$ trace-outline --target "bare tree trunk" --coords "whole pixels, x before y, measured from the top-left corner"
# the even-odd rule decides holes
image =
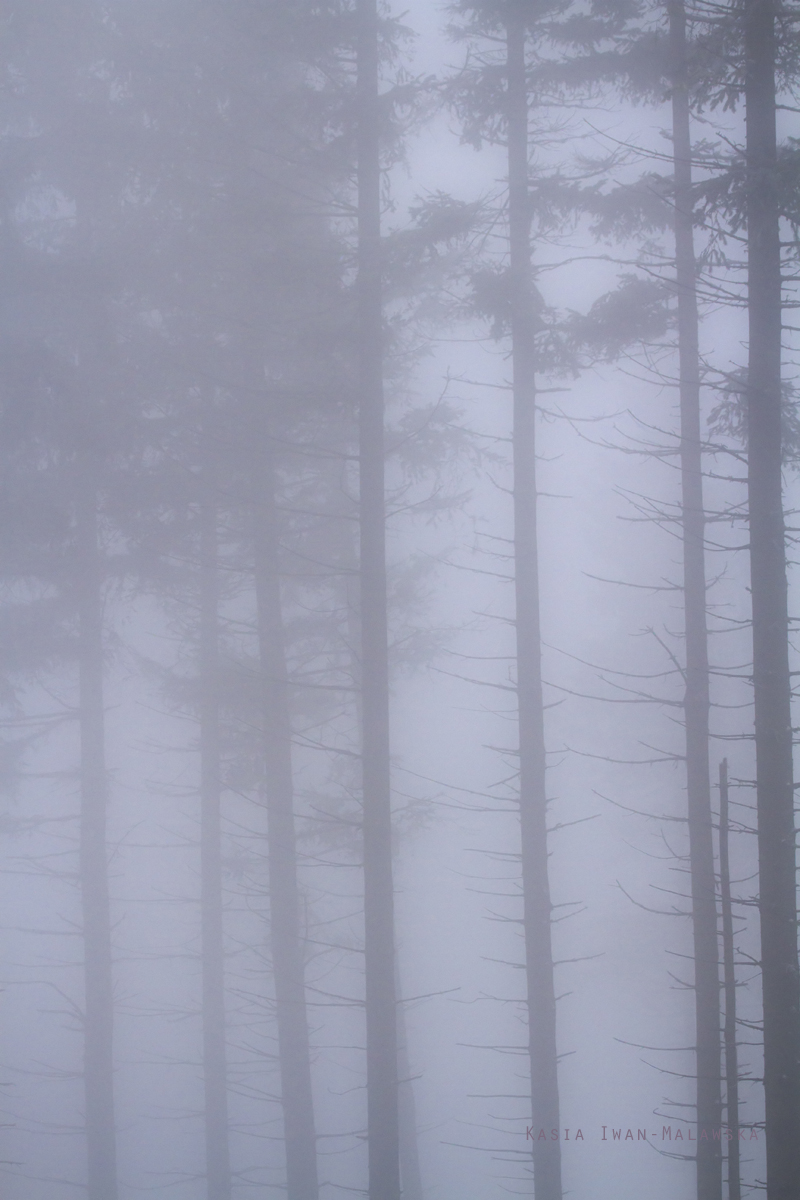
[[[317,1200],[319,1191],[316,1142],[297,865],[291,725],[279,569],[279,536],[275,503],[275,476],[269,452],[265,454],[256,476],[254,492],[256,583],[263,705],[265,772],[267,808],[271,946],[275,989],[287,1175],[287,1200]]]
[[[403,1001],[399,1000],[397,1008],[398,1028],[398,1064],[399,1086],[398,1092],[400,1169],[403,1200],[421,1200],[423,1196],[418,1144],[415,1097],[408,1049],[407,1028]],[[396,988],[398,997],[402,996],[398,966],[396,970]]]
[[[788,609],[784,519],[782,498],[781,373],[782,292],[777,175],[775,59],[775,10],[772,0],[744,0],[745,29],[749,343],[748,394],[749,432],[749,507],[760,898],[768,1200],[789,1200],[797,1196],[800,1164],[800,981],[798,976],[795,830],[794,825],[791,696],[788,651]]]
[[[82,467],[77,499],[80,745],[81,761],[80,876],[83,928],[85,996],[84,1053],[85,1114],[88,1164],[87,1200],[117,1200],[117,1185],[113,1050],[114,1009],[108,863],[106,839],[108,787],[105,759],[102,584],[98,540],[98,517],[93,465],[87,461]]]
[[[719,817],[720,880],[722,918],[725,1008],[724,1034],[727,1125],[732,1138],[728,1142],[727,1164],[728,1170],[728,1200],[741,1200],[741,1187],[739,1141],[739,1091],[736,1013],[736,989],[729,853],[729,799],[727,759],[723,759],[719,768],[720,811]]]
[[[398,1128],[400,1175],[403,1200],[422,1200],[423,1192],[419,1156],[415,1096],[408,1049],[407,1027],[399,962],[395,962],[395,987],[397,999]],[[347,578],[348,639],[351,647],[358,647],[361,643],[360,601],[358,594],[358,580],[355,554],[352,561],[352,572]],[[360,660],[354,652],[352,663],[352,679],[356,689],[355,703],[359,728],[363,728],[363,686]]]
[[[698,1200],[722,1200],[721,1144],[712,1135],[721,1122],[719,957],[709,758],[709,681],[701,424],[696,267],[693,236],[692,157],[689,103],[686,75],[686,16],[683,0],[671,0],[668,6],[672,65],[672,104],[675,201],[674,214],[680,379],[681,514],[683,534],[686,670],[684,703],[689,845],[694,953],[696,1039],[696,1108],[698,1131],[696,1162]]]
[[[399,1200],[400,1190],[393,878],[390,775],[389,687],[385,539],[385,491],[381,226],[381,191],[377,0],[357,0],[358,208],[358,326],[360,474],[360,596],[362,693],[363,697],[362,740],[366,1019],[369,1191],[370,1200]]]
[[[200,630],[201,866],[203,1045],[206,1166],[208,1200],[231,1200],[231,1179],[229,1139],[222,878],[220,747],[219,708],[219,612],[217,512],[213,501],[206,495],[201,506]]]
[[[528,102],[526,80],[524,15],[521,7],[512,9],[507,28],[509,198],[514,430],[513,435],[514,481],[516,640],[519,722],[521,849],[531,1090],[533,1128],[547,1130],[547,1141],[533,1140],[534,1185],[536,1200],[562,1200],[560,1141],[550,1140],[550,1129],[560,1129],[556,1034],[556,1011],[551,929],[551,901],[548,875],[546,765],[541,660],[535,433],[536,411],[535,358],[535,315],[531,259],[531,212],[528,175]]]

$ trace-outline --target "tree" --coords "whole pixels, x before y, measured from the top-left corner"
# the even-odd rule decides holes
[[[87,56],[110,53],[109,37],[93,4],[80,4],[65,26],[45,3],[31,13],[13,9],[8,15],[21,81],[15,117],[36,123],[37,136],[21,162],[12,186],[20,205],[46,195],[64,212],[68,234],[30,238],[18,221],[15,239],[7,228],[6,246],[28,295],[27,326],[5,327],[15,357],[27,345],[28,368],[5,393],[5,414],[16,434],[4,447],[11,495],[29,473],[48,477],[49,500],[66,514],[47,532],[48,550],[26,582],[51,593],[51,615],[67,634],[58,656],[45,662],[45,670],[73,662],[77,667],[80,803],[77,881],[80,889],[83,991],[81,1010],[88,1194],[91,1200],[115,1200],[117,1188],[114,1065],[114,984],[107,830],[109,797],[105,727],[105,606],[111,574],[107,544],[114,522],[107,517],[111,481],[127,463],[124,446],[136,419],[107,400],[126,376],[126,363],[114,343],[107,311],[120,288],[120,270],[131,267],[114,222],[119,201],[121,147],[130,143],[124,116],[106,112],[93,89]],[[120,155],[75,155],[75,141],[63,137],[60,123],[69,111],[72,128],[101,142],[115,137]],[[49,34],[37,43],[41,57],[32,61],[25,53],[43,18]],[[12,555],[4,561],[4,575],[12,590],[22,582]]]
[[[199,639],[201,796],[201,929],[204,1098],[206,1171],[209,1200],[229,1200],[231,1193],[231,1174],[228,1113],[227,1028],[225,1005],[225,963],[222,858],[220,739],[218,510],[216,500],[216,474],[211,443],[213,428],[207,407],[203,439],[205,443],[200,520],[200,635]]]
[[[767,1194],[770,1200],[787,1200],[795,1193],[800,1169],[800,972],[798,968],[795,839],[788,607],[782,481],[781,410],[782,275],[776,120],[776,6],[769,0],[746,0],[743,11],[746,125],[746,184],[748,281],[749,355],[746,390],[748,418],[748,487],[753,635],[753,679],[755,714],[762,980],[764,1017],[764,1081],[767,1139]]]
[[[534,1128],[559,1128],[558,1062],[547,840],[547,783],[539,608],[539,564],[537,531],[535,302],[531,265],[531,212],[528,157],[528,99],[526,77],[526,21],[523,6],[512,4],[506,20],[509,262],[513,380],[514,550],[515,577],[517,690],[519,710],[519,793],[532,1123]],[[534,1186],[537,1200],[562,1200],[560,1143],[535,1140],[533,1144]]]
[[[504,292],[512,365],[513,429],[514,576],[519,757],[519,810],[531,1107],[531,1125],[537,1129],[560,1128],[555,990],[551,927],[552,909],[548,871],[547,802],[547,771],[541,653],[536,463],[536,373],[539,368],[537,340],[542,302],[533,280],[531,227],[534,212],[529,167],[531,101],[529,91],[528,37],[562,6],[553,4],[533,14],[525,4],[512,0],[502,5],[463,3],[452,10],[468,19],[470,37],[489,37],[503,46],[503,59],[466,72],[466,82],[457,79],[457,105],[475,142],[484,137],[506,144],[508,169],[508,262]],[[562,1200],[560,1142],[535,1139],[532,1151],[536,1200]]]
[[[308,1026],[305,997],[305,977],[297,864],[292,761],[292,737],[281,596],[279,542],[276,517],[275,472],[268,444],[256,465],[253,501],[256,595],[261,674],[266,799],[267,805],[270,915],[270,936],[275,987],[288,1191],[289,1200],[315,1200],[318,1194],[317,1159]]]
[[[400,1200],[398,1089],[390,761],[388,636],[385,534],[385,482],[381,217],[381,134],[379,88],[379,24],[376,0],[357,0],[358,278],[357,282],[358,336],[361,684],[362,688],[362,764],[368,1139],[370,1200]]]
[[[725,1009],[723,1035],[725,1068],[727,1125],[729,1133],[727,1162],[729,1200],[741,1200],[739,1130],[739,1094],[734,939],[729,850],[729,834],[730,830],[729,807],[728,762],[725,758],[719,765],[719,827],[720,899],[721,903]]]
[[[682,0],[671,0],[668,9],[669,23],[674,189],[675,283],[677,293],[680,417],[681,515],[683,542],[683,602],[685,618],[685,692],[683,705],[686,746],[686,774],[693,937],[698,1131],[719,1129],[721,1120],[720,1059],[719,957],[709,758],[709,716],[710,710],[706,580],[700,382],[699,325],[697,298],[697,270],[694,248],[694,208],[692,192],[692,143],[690,125],[690,88],[687,57],[686,15]],[[697,1200],[721,1200],[721,1148],[719,1139],[710,1137],[697,1143]]]

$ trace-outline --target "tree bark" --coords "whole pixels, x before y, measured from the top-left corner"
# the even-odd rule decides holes
[[[720,811],[719,818],[720,882],[722,917],[725,1009],[724,1032],[727,1126],[732,1136],[728,1142],[727,1164],[728,1170],[728,1200],[741,1200],[740,1154],[739,1149],[739,1089],[736,1014],[736,990],[733,925],[729,857],[729,796],[727,759],[723,759],[719,768]]]
[[[761,948],[764,1028],[764,1074],[768,1200],[786,1200],[797,1195],[800,1161],[800,982],[798,975],[795,830],[794,826],[791,697],[788,648],[788,609],[782,481],[781,412],[781,347],[782,291],[777,168],[775,53],[775,10],[772,0],[744,0],[748,250],[749,359],[747,389],[749,437],[748,473],[759,863]]]
[[[279,568],[280,543],[275,502],[275,475],[269,451],[264,454],[254,486],[256,585],[264,730],[265,779],[267,810],[271,950],[274,976],[287,1175],[287,1200],[317,1200],[319,1191],[311,1067],[297,863],[292,754],[292,735]]]
[[[381,186],[377,0],[357,0],[358,278],[357,282],[360,464],[360,599],[362,696],[362,757],[368,1154],[370,1200],[400,1200],[400,1190],[394,923],[390,772],[389,686],[385,540],[385,482],[381,233]]]
[[[536,411],[535,311],[531,258],[531,210],[528,173],[528,101],[526,81],[525,28],[522,7],[513,6],[507,24],[509,211],[512,323],[516,640],[519,741],[521,844],[532,1127],[548,1131],[548,1141],[533,1140],[534,1185],[536,1200],[562,1200],[560,1143],[549,1139],[549,1130],[560,1128],[556,1035],[556,1011],[551,930],[551,901],[548,875],[546,765],[541,658],[535,433]]]
[[[106,841],[108,790],[105,754],[102,581],[98,540],[97,498],[93,463],[82,464],[77,503],[77,540],[79,640],[80,768],[81,802],[80,825],[80,881],[83,929],[85,997],[84,1028],[84,1070],[88,1200],[117,1200],[117,1184],[113,1049],[114,1008],[108,858]]]
[[[225,991],[225,965],[223,919],[219,698],[219,608],[217,510],[207,495],[201,505],[200,588],[200,744],[201,766],[201,869],[203,1044],[206,1167],[208,1200],[231,1200],[231,1179],[229,1139]]]
[[[678,309],[680,426],[681,512],[683,545],[686,666],[684,708],[689,847],[694,955],[696,1043],[696,1110],[698,1130],[696,1165],[698,1200],[722,1200],[722,1165],[720,1140],[711,1136],[721,1122],[719,960],[709,756],[709,681],[700,398],[699,328],[693,231],[692,152],[686,56],[686,16],[683,0],[672,0],[668,5],[671,56],[674,184],[674,223]]]

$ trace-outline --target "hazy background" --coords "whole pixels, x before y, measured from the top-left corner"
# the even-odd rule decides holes
[[[686,910],[684,799],[677,703],[681,690],[667,652],[680,653],[681,598],[666,586],[681,579],[678,531],[641,518],[631,498],[676,505],[679,481],[674,462],[636,453],[636,440],[677,428],[676,392],[631,360],[556,382],[540,424],[542,588],[552,807],[551,887],[567,919],[556,927],[562,1112],[566,1190],[588,1200],[645,1194],[653,1200],[680,1200],[693,1194],[693,1166],[661,1142],[662,1125],[688,1130],[693,1026],[690,921],[651,910]],[[528,1193],[526,1070],[516,850],[517,827],[508,780],[513,771],[514,711],[508,691],[513,595],[501,539],[510,538],[508,352],[474,324],[462,322],[438,333],[404,389],[408,398],[427,403],[445,390],[481,451],[452,468],[461,500],[435,521],[404,512],[390,521],[390,561],[431,563],[421,621],[437,634],[441,646],[429,663],[397,674],[393,692],[396,806],[415,808],[398,833],[396,871],[398,940],[425,1196],[464,1200]],[[181,654],[168,620],[153,600],[108,598],[109,649],[107,694],[111,864],[118,1013],[116,1029],[120,1170],[124,1200],[151,1192],[186,1200],[203,1196],[200,1047],[196,724],[165,702],[144,659],[169,665]],[[66,721],[34,748],[16,797],[4,807],[2,976],[3,1196],[8,1200],[52,1200],[82,1191],[79,916],[75,876],[75,729]],[[264,816],[256,796],[224,795],[232,1117],[237,1195],[277,1196],[283,1187],[275,1039],[267,979]],[[308,968],[323,1194],[327,1199],[364,1187],[364,1068],[358,937],[359,873],[353,866],[333,866],[312,836],[300,845],[310,917],[333,943]],[[466,201],[494,190],[504,175],[501,153],[461,146],[453,119],[440,113],[409,142],[407,163],[392,170],[390,227],[401,227],[417,197],[442,189]],[[541,248],[541,260],[557,265],[539,283],[549,303],[581,310],[618,278],[626,247],[597,245],[581,227]],[[746,662],[747,574],[741,527],[722,523],[713,530],[722,548],[713,557],[712,661],[733,673]],[[663,111],[602,107],[569,115],[576,137],[544,156],[600,152],[602,135],[665,151]],[[716,677],[712,774],[725,754],[734,780],[753,777],[750,741],[751,714],[744,680]],[[462,52],[445,38],[438,6],[414,1],[404,21],[419,34],[410,70],[441,74]],[[742,363],[743,316],[729,309],[711,315],[704,328],[705,349],[724,370]],[[25,689],[24,708],[32,716],[74,704],[74,677],[65,670]],[[754,893],[755,839],[744,832],[733,838],[735,892],[744,898]],[[295,760],[300,792],[323,778],[327,764],[299,741]],[[602,1127],[652,1131],[657,1144],[601,1142]],[[742,1016],[758,1013],[757,971],[741,969]],[[742,498],[734,483],[710,482],[709,508]],[[744,1172],[751,1181],[761,1174],[762,1141],[747,1143]],[[614,682],[654,693],[671,703],[627,702]],[[743,1086],[745,1121],[761,1117],[760,1090]],[[740,908],[750,927],[737,943],[758,956],[752,908]],[[758,1047],[743,1051],[743,1070],[759,1075]],[[630,178],[643,169],[640,155],[619,169]],[[748,806],[752,792],[742,787],[731,799]],[[614,671],[654,677],[632,683]],[[730,459],[708,461],[730,475]]]

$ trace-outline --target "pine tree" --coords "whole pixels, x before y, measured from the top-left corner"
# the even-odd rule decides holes
[[[685,620],[685,692],[683,704],[686,745],[686,774],[693,937],[697,1091],[696,1108],[698,1139],[696,1155],[698,1200],[722,1200],[721,1143],[709,1133],[704,1141],[699,1133],[721,1128],[720,1060],[719,956],[709,757],[709,718],[710,710],[703,482],[699,334],[692,184],[692,150],[686,16],[682,0],[671,0],[668,9],[669,25],[674,188],[675,286],[677,294],[680,419],[681,515],[683,541],[683,601]]]
[[[358,278],[357,282],[358,336],[361,683],[362,687],[362,764],[367,1075],[369,1200],[400,1200],[399,1132],[390,758],[388,634],[385,532],[385,481],[381,219],[381,138],[379,88],[379,26],[376,0],[357,0]]]
[[[748,421],[748,492],[750,543],[761,939],[764,1034],[764,1079],[767,1143],[767,1193],[769,1200],[787,1200],[796,1193],[800,1162],[800,972],[798,968],[795,841],[789,629],[782,480],[782,275],[776,115],[776,9],[771,0],[746,0],[743,9],[746,125],[746,182],[749,351],[746,389]]]

